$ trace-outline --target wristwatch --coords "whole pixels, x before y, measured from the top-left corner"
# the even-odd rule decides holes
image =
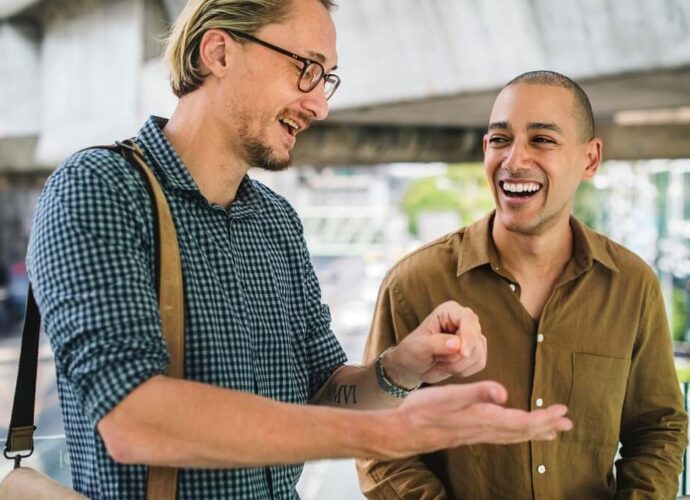
[[[386,375],[383,365],[383,356],[395,347],[390,347],[378,355],[375,362],[375,371],[378,384],[383,391],[397,398],[405,398],[412,392],[420,387],[421,382],[412,388],[405,388],[398,385],[391,381]]]

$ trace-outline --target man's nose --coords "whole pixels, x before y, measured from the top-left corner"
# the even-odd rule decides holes
[[[519,141],[515,140],[507,151],[507,154],[503,162],[503,166],[507,169],[513,171],[529,168],[531,157],[527,145]]]
[[[305,94],[304,104],[303,105],[312,117],[317,120],[322,120],[326,118],[329,112],[329,106],[325,94],[325,87],[323,82],[322,82],[309,92]]]

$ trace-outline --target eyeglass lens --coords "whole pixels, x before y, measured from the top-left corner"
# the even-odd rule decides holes
[[[311,63],[305,68],[299,85],[301,90],[308,92],[315,88],[323,78],[324,72],[323,67],[316,63]],[[329,98],[335,90],[336,86],[336,80],[329,75],[325,80],[325,84],[324,91],[326,98]]]

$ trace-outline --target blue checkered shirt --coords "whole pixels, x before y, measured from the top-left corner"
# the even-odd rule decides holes
[[[29,274],[55,356],[59,392],[71,462],[74,488],[92,498],[136,499],[145,497],[146,467],[115,464],[95,428],[98,421],[143,381],[165,372],[169,356],[162,335],[156,296],[152,205],[144,183],[135,168],[116,153],[102,149],[85,151],[72,156],[50,177],[39,201],[28,252]],[[330,310],[320,302],[320,289],[307,252],[299,218],[287,201],[258,182],[245,177],[229,210],[207,201],[161,131],[166,121],[151,117],[136,137],[166,194],[175,221],[182,259],[185,291],[185,378],[256,394],[287,402],[305,404],[346,357],[330,329]],[[297,498],[296,487],[302,465],[220,470],[182,469],[179,482],[179,499],[254,498]]]

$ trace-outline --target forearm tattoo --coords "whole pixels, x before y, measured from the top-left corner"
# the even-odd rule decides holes
[[[356,392],[357,386],[355,385],[342,385],[335,383],[331,383],[326,387],[325,398],[328,402],[339,404],[357,404]]]

